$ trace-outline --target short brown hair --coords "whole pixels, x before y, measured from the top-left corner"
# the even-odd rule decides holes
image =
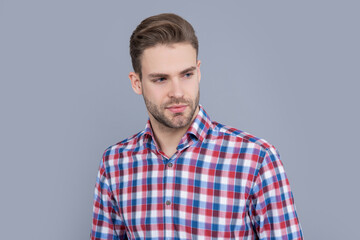
[[[198,55],[198,40],[195,34],[195,32],[191,24],[181,17],[175,14],[169,13],[164,13],[158,15],[152,16],[145,19],[138,25],[132,34],[130,38],[130,54],[134,71],[139,74],[141,80],[141,57],[143,53],[146,48],[152,47],[158,44],[171,44],[176,43],[187,42],[191,44],[196,51],[196,55]]]

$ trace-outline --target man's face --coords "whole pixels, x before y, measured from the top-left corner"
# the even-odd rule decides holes
[[[178,43],[169,45],[159,45],[149,48],[144,51],[141,59],[142,71],[142,80],[137,82],[139,88],[136,90],[133,85],[135,92],[142,94],[152,123],[159,124],[168,128],[177,129],[188,127],[197,114],[199,101],[200,63],[196,58],[196,51],[191,44],[185,43]]]

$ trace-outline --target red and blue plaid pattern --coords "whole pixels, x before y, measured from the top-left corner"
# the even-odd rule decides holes
[[[265,141],[241,131],[227,127],[216,122],[211,122],[201,105],[198,115],[178,146],[175,154],[170,159],[158,148],[148,120],[145,130],[107,149],[104,154],[99,170],[95,191],[91,239],[303,239],[288,180],[276,149]]]

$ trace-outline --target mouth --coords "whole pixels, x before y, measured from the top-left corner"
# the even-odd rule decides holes
[[[166,109],[172,112],[173,113],[180,113],[184,112],[187,106],[188,105],[183,105],[183,104],[181,105],[174,105],[166,107]]]

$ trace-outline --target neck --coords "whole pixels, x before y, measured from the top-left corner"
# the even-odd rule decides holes
[[[181,128],[170,128],[166,126],[165,126],[157,121],[149,114],[152,128],[156,141],[160,148],[166,155],[169,159],[172,155],[176,153],[178,144],[180,143],[181,139],[184,135],[192,123],[198,112],[197,110],[189,124]]]

